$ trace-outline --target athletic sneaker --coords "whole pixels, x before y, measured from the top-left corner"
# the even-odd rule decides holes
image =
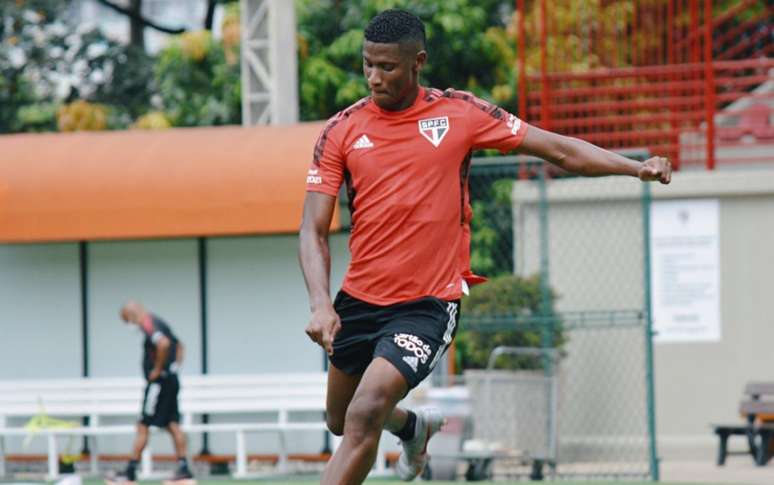
[[[163,481],[163,485],[195,485],[196,481],[190,471],[186,468],[179,468],[171,479]]]
[[[129,472],[130,471],[122,473],[114,473],[108,474],[105,478],[105,485],[136,485],[136,476],[133,471]]]
[[[428,408],[419,410],[416,414],[415,434],[413,438],[407,441],[401,441],[402,446],[402,450],[396,465],[396,470],[399,477],[405,481],[410,481],[422,473],[427,462],[427,445],[432,436],[441,429],[446,421],[437,409]]]

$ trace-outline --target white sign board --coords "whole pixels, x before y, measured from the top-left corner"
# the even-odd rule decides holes
[[[654,331],[656,331],[655,342],[715,342],[721,340],[720,306],[719,229],[719,203],[717,199],[696,199],[675,201],[653,201],[650,211],[651,231],[650,235],[651,255],[651,289]]]

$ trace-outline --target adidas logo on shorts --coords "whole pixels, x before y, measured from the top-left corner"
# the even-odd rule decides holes
[[[415,372],[417,372],[418,360],[419,359],[415,356],[404,356],[403,359],[412,369]]]
[[[368,135],[363,134],[362,136],[357,139],[353,146],[353,149],[359,149],[372,148],[374,145],[367,136]]]

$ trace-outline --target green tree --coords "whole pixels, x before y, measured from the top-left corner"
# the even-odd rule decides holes
[[[40,56],[44,49],[45,32],[41,26],[51,23],[49,19],[56,18],[63,8],[61,4],[52,0],[31,0],[27,2],[0,2],[0,81],[0,133],[54,129],[56,107],[43,98],[37,72],[34,65],[36,58]]]
[[[513,186],[513,178],[496,178],[487,172],[479,173],[475,169],[471,174],[470,179],[471,203],[474,215],[471,225],[471,267],[474,273],[483,274],[491,276],[510,274],[514,271],[512,254],[513,246],[513,237],[511,205],[511,190]]]
[[[184,33],[172,41],[168,47],[161,52],[155,70],[155,77],[162,108],[174,126],[203,126],[241,123],[241,92],[238,56],[230,63],[223,43],[214,40],[207,30]]]
[[[502,0],[431,0],[420,2],[405,0],[354,0],[346,2],[331,0],[297,0],[300,54],[299,68],[301,116],[305,120],[326,118],[369,93],[362,74],[362,32],[368,20],[382,10],[393,7],[407,8],[422,18],[426,25],[430,60],[423,72],[425,84],[444,89],[448,87],[471,90],[477,94],[505,105],[512,104],[515,100],[513,85],[513,40],[505,32],[513,10],[513,2]]]
[[[91,102],[109,104],[110,128],[125,127],[132,119],[148,109],[152,88],[148,81],[152,59],[143,52],[120,44],[108,38],[98,30],[72,25],[65,21],[70,2],[50,0],[21,0],[0,3],[0,14],[4,20],[0,28],[0,70],[4,74],[0,85],[0,97],[3,101],[0,111],[0,132],[55,130],[58,105],[80,99]]]

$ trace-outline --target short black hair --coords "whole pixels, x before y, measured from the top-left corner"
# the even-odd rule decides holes
[[[372,42],[381,43],[402,43],[417,42],[422,50],[426,48],[426,36],[424,23],[415,15],[407,11],[400,9],[388,9],[378,14],[371,19],[364,32],[365,39]]]

